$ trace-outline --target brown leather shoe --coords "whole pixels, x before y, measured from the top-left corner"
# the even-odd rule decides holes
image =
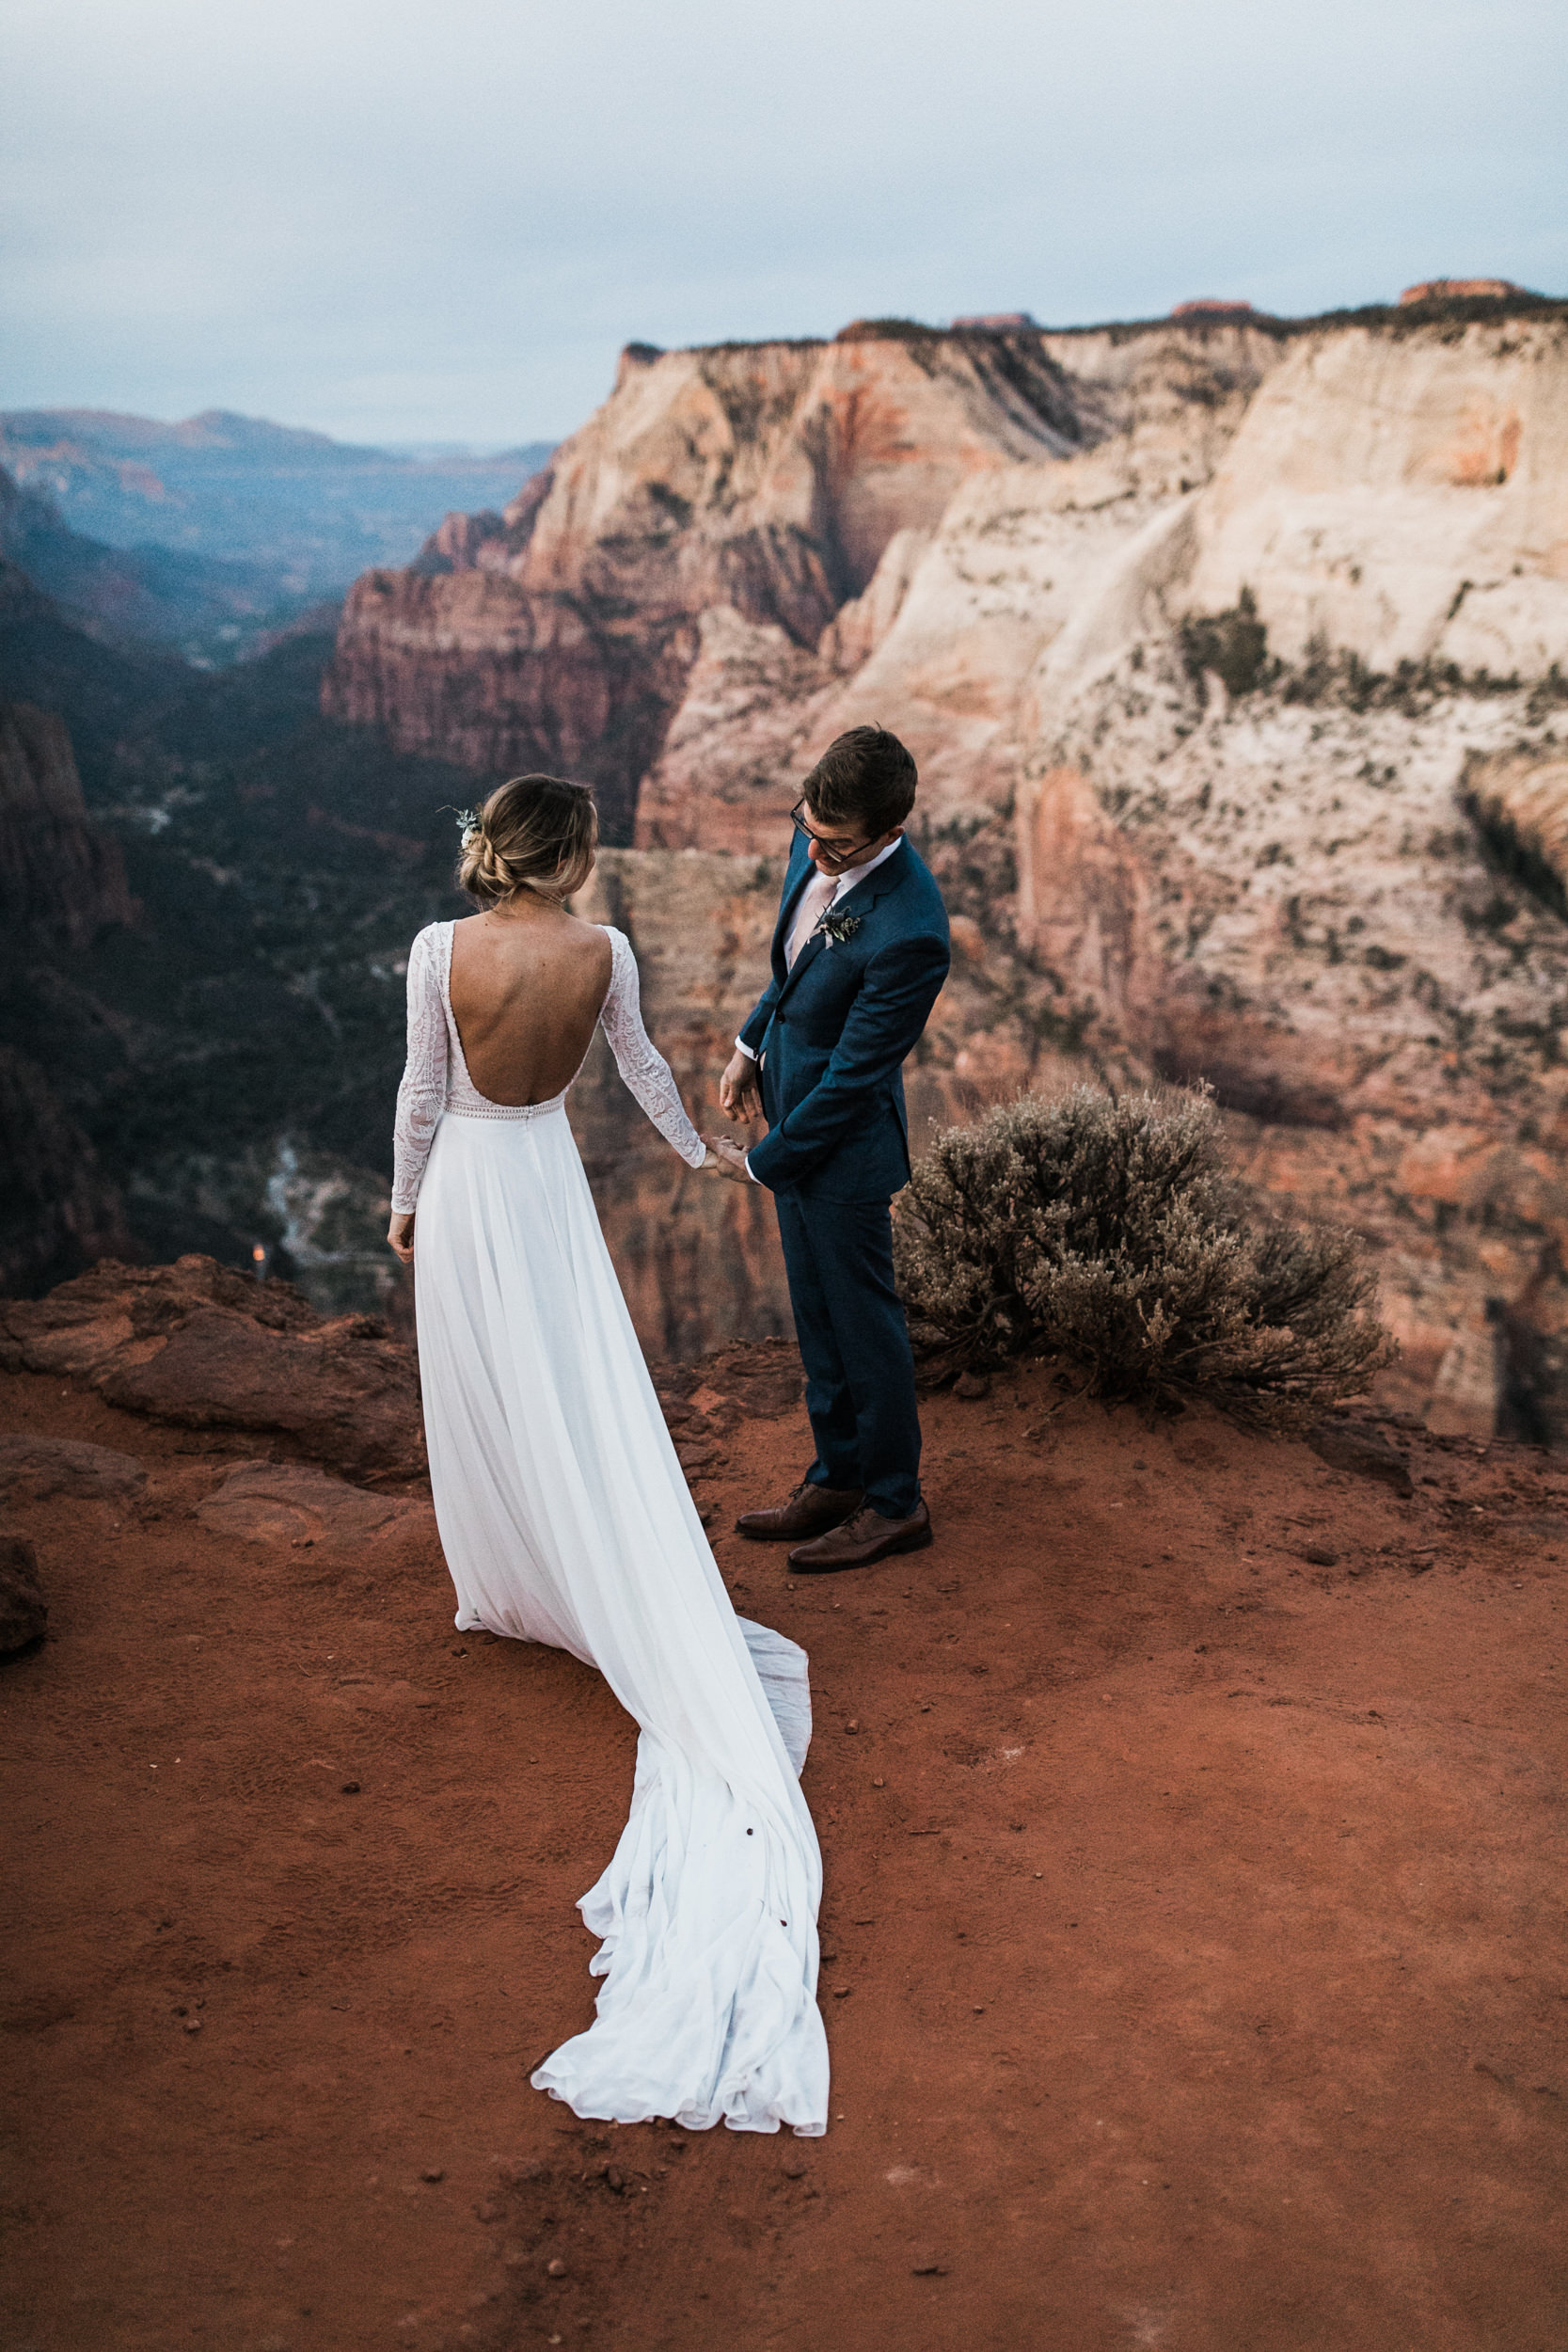
[[[866,1506],[825,1534],[790,1551],[787,1566],[796,1573],[830,1572],[867,1565],[893,1555],[924,1548],[933,1543],[933,1533],[927,1505],[922,1498],[911,1518],[892,1519]]]
[[[826,1533],[852,1516],[861,1504],[860,1491],[837,1490],[802,1481],[782,1505],[743,1513],[736,1522],[737,1533],[755,1540],[799,1540]]]

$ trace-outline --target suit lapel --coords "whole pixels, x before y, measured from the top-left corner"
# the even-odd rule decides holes
[[[840,914],[863,915],[879,898],[900,887],[910,870],[909,857],[896,852],[835,903],[830,901],[830,910]],[[829,945],[826,935],[816,929],[802,947],[792,969],[785,972],[776,1002],[781,1002],[804,971]],[[791,920],[800,896],[799,887],[788,895],[787,909]],[[788,938],[787,922],[783,917],[775,939],[781,942]],[[782,961],[783,948],[781,944],[777,950]]]

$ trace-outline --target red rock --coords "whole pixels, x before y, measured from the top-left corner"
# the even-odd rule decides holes
[[[245,1541],[275,1544],[356,1542],[392,1521],[398,1513],[391,1502],[316,1469],[302,1464],[245,1464],[232,1469],[216,1491],[197,1505],[196,1516],[210,1528]]]
[[[1525,291],[1512,281],[1497,278],[1440,279],[1420,281],[1404,289],[1398,299],[1402,307],[1430,301],[1481,298],[1504,298]]]
[[[146,1482],[146,1467],[135,1457],[116,1450],[78,1440],[21,1433],[0,1436],[0,1493],[24,1494],[36,1501],[60,1494],[86,1499],[119,1500],[132,1494]]]
[[[187,1427],[287,1432],[315,1459],[350,1473],[415,1475],[424,1463],[414,1356],[368,1318],[348,1316],[326,1322],[286,1285],[257,1286],[205,1257],[186,1256],[171,1266],[142,1270],[107,1260],[40,1300],[0,1302],[0,1366],[84,1378],[111,1404]]]

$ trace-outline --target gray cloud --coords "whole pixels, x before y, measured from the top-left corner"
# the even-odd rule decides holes
[[[1564,19],[1555,0],[1497,0],[1487,7],[1335,0],[1290,12],[1246,0],[1114,0],[1099,8],[994,0],[801,0],[736,8],[731,0],[12,0],[1,59],[8,317],[0,404],[118,405],[169,416],[216,403],[366,437],[522,438],[568,431],[605,391],[618,344],[831,331],[852,316],[1026,307],[1053,322],[1153,313],[1192,294],[1237,294],[1286,312],[1385,297],[1418,275],[1497,273],[1557,290],[1568,282]]]

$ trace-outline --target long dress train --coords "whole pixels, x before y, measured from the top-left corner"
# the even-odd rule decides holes
[[[608,1868],[578,1904],[586,1925],[602,1942],[590,1969],[604,1978],[593,2026],[557,2048],[531,2078],[583,2116],[629,2122],[668,2115],[688,2125],[819,2135],[826,2128],[829,2058],[816,1998],[820,1851],[798,1778],[811,1732],[807,1660],[795,1643],[735,1614],[680,1470],[603,1237],[562,1096],[527,1109],[493,1104],[471,1086],[450,1003],[451,923],[420,933],[408,966],[408,1063],[398,1099],[396,1209],[416,1207],[417,1327],[437,1528],[458,1597],[457,1625],[560,1646],[596,1667],[640,1727],[632,1811]],[[641,1025],[635,961],[625,935],[611,929],[612,977],[601,1018],[624,1080],[669,1141],[694,1167],[704,1154],[666,1066]]]

